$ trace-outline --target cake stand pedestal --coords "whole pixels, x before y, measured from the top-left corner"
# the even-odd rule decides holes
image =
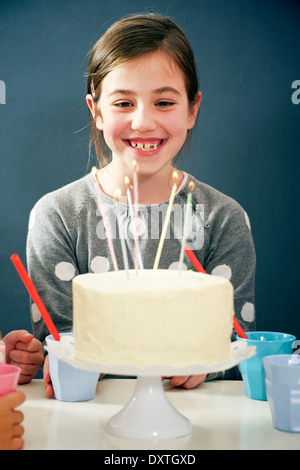
[[[107,426],[108,433],[118,437],[130,439],[147,439],[151,440],[176,438],[190,434],[192,430],[191,422],[185,417],[179,413],[169,401],[164,391],[163,385],[161,377],[149,376],[138,376],[133,394],[131,398],[118,414],[109,419]]]
[[[75,357],[75,348],[74,339],[70,336],[61,336],[60,341],[50,341],[45,348],[50,353],[76,368],[115,375],[128,376],[137,376],[136,386],[131,398],[123,408],[116,415],[109,419],[107,427],[109,433],[118,437],[130,439],[159,440],[183,437],[191,433],[192,426],[189,420],[178,412],[169,401],[166,396],[162,382],[161,377],[207,374],[229,369],[237,365],[242,361],[252,357],[256,352],[255,346],[249,346],[243,341],[238,341],[231,343],[230,348],[229,359],[207,366],[203,364],[194,364],[175,367],[168,365],[155,365],[147,367],[140,367],[133,364],[120,364],[110,365],[94,361],[80,362]]]

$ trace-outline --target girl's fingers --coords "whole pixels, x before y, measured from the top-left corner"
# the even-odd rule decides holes
[[[24,416],[22,412],[18,410],[16,411],[14,411],[12,415],[12,424],[16,426],[20,424],[24,419]]]
[[[24,444],[24,440],[20,437],[15,437],[10,441],[8,450],[21,450],[23,448]]]

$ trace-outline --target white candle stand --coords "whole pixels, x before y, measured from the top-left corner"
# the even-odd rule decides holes
[[[180,437],[190,434],[192,430],[192,426],[190,421],[176,410],[176,409],[169,401],[165,393],[161,377],[145,376],[138,376],[133,395],[124,407],[114,416],[108,421],[107,428],[108,432],[113,435],[118,437],[130,439],[142,439],[149,440],[164,439]]]

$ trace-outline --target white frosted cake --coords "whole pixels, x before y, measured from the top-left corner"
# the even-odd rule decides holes
[[[228,359],[229,355],[233,318],[233,288],[230,282],[220,277],[188,271],[179,272],[170,270],[142,270],[137,274],[131,270],[129,280],[124,271],[95,274],[91,273],[77,276],[73,280],[73,328],[75,340],[75,355],[77,360],[102,362],[109,365],[122,364],[131,364],[143,367],[166,364],[174,367],[195,364],[210,364]]]

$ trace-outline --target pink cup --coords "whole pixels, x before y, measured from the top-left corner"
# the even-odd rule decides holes
[[[3,396],[9,393],[16,391],[19,377],[20,376],[21,368],[17,366],[13,365],[5,364],[0,364],[0,396]]]

